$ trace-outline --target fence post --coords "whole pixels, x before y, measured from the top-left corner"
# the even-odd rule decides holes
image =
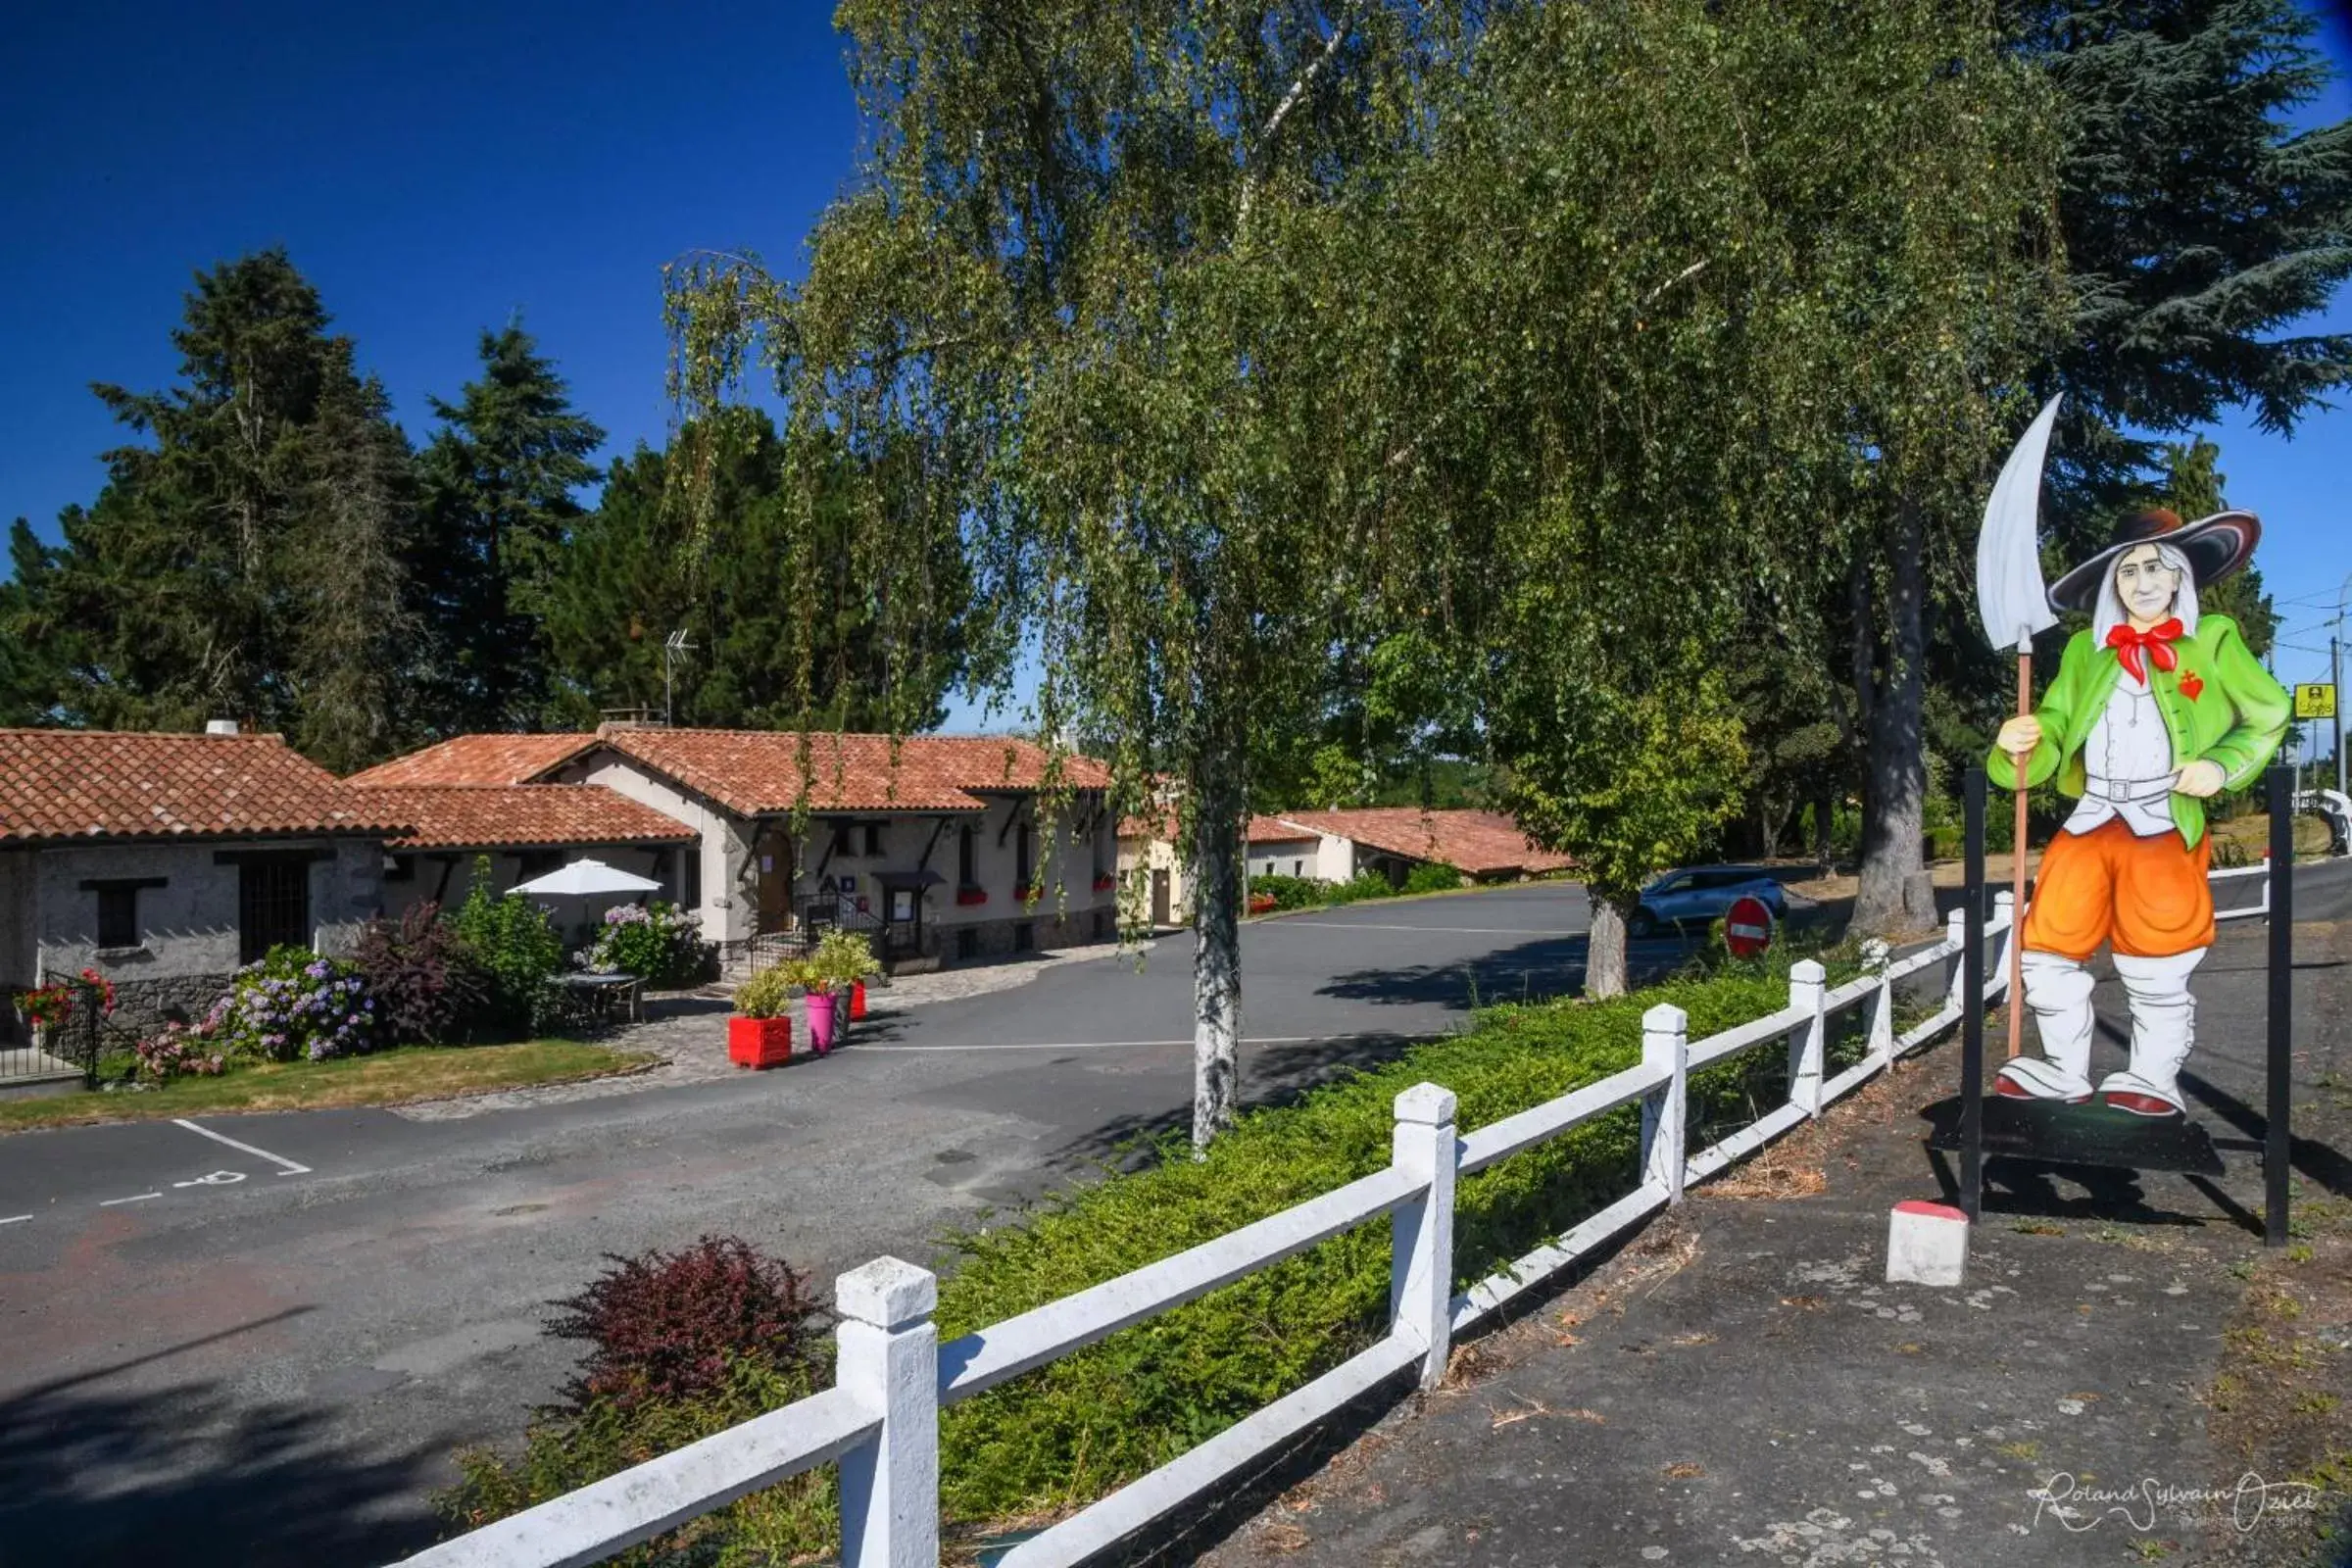
[[[1994,978],[2005,1006],[2015,1001],[2008,994],[2014,957],[2013,950],[2018,939],[2018,923],[2013,893],[2007,889],[1994,894],[1993,925],[2003,932],[1998,955],[1998,968]]]
[[[1456,1096],[1441,1086],[1422,1082],[1396,1097],[1393,1147],[1394,1166],[1428,1184],[1420,1196],[1392,1214],[1392,1323],[1426,1346],[1419,1380],[1422,1389],[1434,1389],[1443,1378],[1448,1361],[1451,1310],[1453,1206],[1460,1152],[1455,1127]]]
[[[1788,1034],[1789,1102],[1801,1108],[1808,1118],[1817,1118],[1821,1112],[1826,1046],[1826,1019],[1824,1011],[1827,973],[1820,961],[1808,958],[1796,962],[1790,969],[1789,1007],[1802,1010],[1804,1017]]]
[[[1894,1053],[1893,1002],[1890,947],[1882,939],[1874,938],[1864,942],[1863,953],[1865,969],[1878,973],[1879,982],[1874,998],[1867,1056],[1883,1068],[1891,1070]]]
[[[1965,907],[1954,907],[1946,916],[1944,940],[1953,947],[1944,1010],[1956,1011],[1961,1007],[1964,991],[1964,952],[1967,928],[1967,912]]]
[[[837,1278],[837,1383],[882,1413],[881,1431],[839,1460],[839,1483],[843,1568],[938,1568],[938,1341],[931,1315],[936,1305],[936,1279],[931,1272],[887,1255]]]
[[[1683,1008],[1662,1003],[1643,1013],[1643,1063],[1670,1074],[1667,1083],[1643,1097],[1642,1119],[1642,1173],[1644,1184],[1662,1183],[1669,1204],[1681,1202],[1685,1186],[1688,1102],[1688,1016]]]

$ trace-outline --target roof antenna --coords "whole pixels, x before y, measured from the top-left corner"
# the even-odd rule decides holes
[[[674,727],[673,695],[673,671],[675,659],[695,650],[685,630],[681,629],[668,634],[663,644],[664,681],[664,727]]]

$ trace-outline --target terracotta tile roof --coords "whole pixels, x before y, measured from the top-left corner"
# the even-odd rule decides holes
[[[1469,809],[1425,810],[1410,807],[1355,808],[1283,813],[1283,819],[1337,835],[1381,851],[1413,859],[1443,861],[1474,876],[1515,872],[1530,874],[1564,869],[1572,864],[1568,857],[1537,848],[1509,818],[1498,813]]]
[[[354,789],[416,829],[386,846],[396,851],[499,849],[523,846],[657,844],[693,844],[697,836],[691,828],[660,811],[599,785],[529,784],[525,785],[353,785]]]
[[[1122,839],[1156,839],[1171,843],[1175,841],[1178,829],[1178,813],[1173,807],[1160,808],[1156,813],[1131,815],[1122,819],[1118,827],[1118,837]]]
[[[514,785],[531,780],[595,743],[594,734],[558,732],[554,733],[466,734],[384,762],[352,776],[347,782],[360,785]]]
[[[211,736],[202,734],[0,729],[0,844],[114,838],[156,839],[404,832],[411,824],[391,805],[351,789],[271,735]]]
[[[1046,750],[1024,740],[911,735],[897,741],[879,734],[809,735],[807,761],[808,806],[815,810],[980,810],[982,793],[1030,791],[1039,787],[1049,764]],[[789,732],[609,728],[599,732],[602,744],[658,771],[743,816],[791,810],[801,797],[804,773],[800,735]],[[1109,770],[1090,758],[1067,757],[1062,760],[1063,781],[1072,788],[1107,788]]]
[[[1250,844],[1268,843],[1293,843],[1315,839],[1315,833],[1291,821],[1275,816],[1253,814],[1247,823],[1245,841]]]

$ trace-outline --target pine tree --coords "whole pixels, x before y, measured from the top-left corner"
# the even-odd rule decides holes
[[[357,376],[351,340],[331,335],[321,300],[281,250],[271,249],[198,273],[173,340],[181,355],[180,384],[152,394],[102,385],[94,390],[138,441],[107,453],[108,480],[93,506],[61,514],[62,545],[44,552],[22,529],[13,614],[53,669],[55,695],[42,717],[113,727],[184,729],[218,716],[297,736],[328,766],[354,766],[383,754],[394,740],[390,671],[400,659],[397,579],[406,530],[407,442],[390,419],[381,388]]]
[[[572,529],[584,514],[572,492],[599,477],[588,457],[604,440],[604,431],[570,406],[566,384],[517,321],[480,336],[481,377],[466,384],[457,405],[434,399],[433,412],[445,424],[422,453],[423,520],[408,563],[413,608],[424,628],[426,652],[416,693],[419,718],[434,733],[535,728],[542,721],[550,691],[545,618],[550,588]]]

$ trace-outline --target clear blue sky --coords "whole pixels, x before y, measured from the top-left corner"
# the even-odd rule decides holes
[[[91,381],[165,386],[176,368],[168,338],[193,269],[282,242],[386,385],[413,439],[428,432],[427,396],[451,396],[473,373],[476,333],[518,311],[618,451],[662,437],[666,422],[659,279],[662,263],[697,247],[750,248],[791,271],[809,224],[851,170],[858,126],[828,5],[819,0],[660,6],[427,3],[380,7],[272,3],[215,8],[100,2],[76,7],[12,6],[0,28],[0,520],[24,514],[47,536],[61,506],[93,497],[118,430],[86,389]],[[2352,569],[2352,406],[2312,416],[2289,444],[2229,419],[2216,428],[2231,502],[2259,512],[2268,527],[2259,562],[2288,615],[2280,677],[2320,679],[2336,587]],[[2352,115],[2352,95],[2340,80],[2314,120]],[[2328,40],[2338,61],[2352,62],[2340,24]],[[2327,323],[2352,329],[2352,292]],[[950,724],[969,728],[981,715],[958,706]]]

